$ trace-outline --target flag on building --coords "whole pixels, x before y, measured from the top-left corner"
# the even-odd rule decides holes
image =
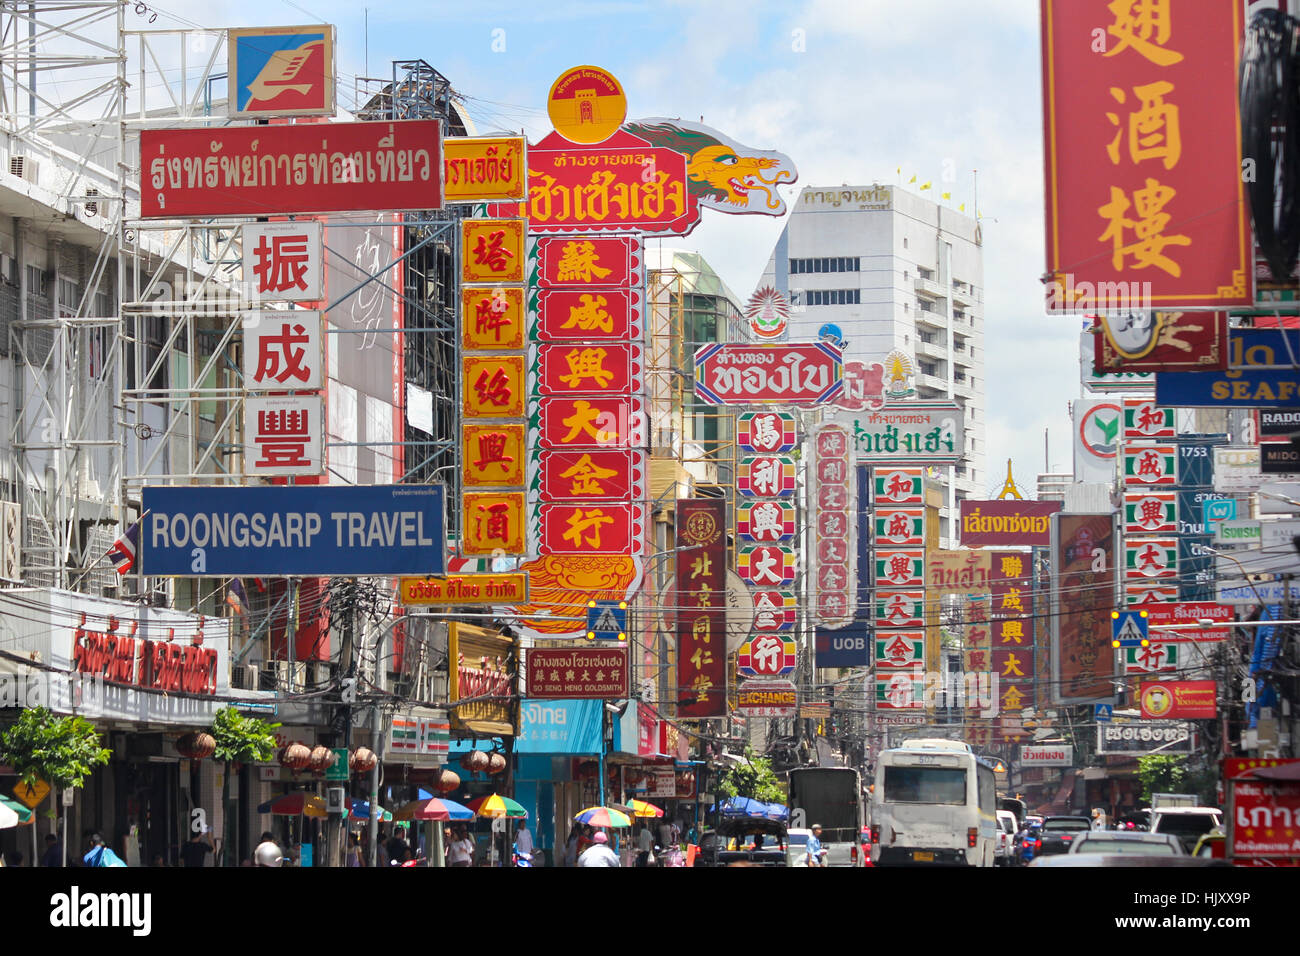
[[[930,189],[932,185],[932,181],[928,181],[919,187],[920,190],[925,190]]]
[[[226,602],[238,615],[243,616],[248,614],[248,604],[246,591],[240,580],[236,578],[231,580],[227,587]]]
[[[136,559],[139,534],[139,521],[130,526],[125,534],[120,537],[109,550],[106,555],[114,564],[119,575],[126,575],[133,570]]]

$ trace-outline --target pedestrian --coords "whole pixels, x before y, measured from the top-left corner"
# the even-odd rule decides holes
[[[814,824],[806,846],[806,865],[810,867],[820,867],[825,865],[824,858],[825,851],[822,845],[821,839],[822,828],[820,824]]]
[[[649,824],[643,824],[639,831],[637,841],[638,852],[636,865],[641,868],[651,865],[653,854],[653,838]]]
[[[24,858],[22,853],[16,850],[12,850],[4,853],[4,865],[8,867],[20,867]]]
[[[163,854],[160,852],[155,854],[151,865],[154,867],[166,867],[167,865]]]
[[[63,867],[61,846],[56,835],[51,833],[45,836],[45,850],[39,862],[40,867]]]
[[[566,840],[563,857],[563,865],[566,867],[576,867],[579,853],[578,849],[582,833],[582,829],[580,825],[575,823],[572,828]]]
[[[349,834],[349,844],[346,856],[346,867],[359,867],[363,866],[361,854],[361,845],[360,836],[355,833]]]
[[[185,868],[204,868],[207,854],[215,851],[215,846],[209,826],[204,825],[200,831],[193,833],[191,841],[183,846],[181,850],[182,863]]]
[[[387,845],[387,849],[390,865],[401,865],[411,858],[410,848],[405,839],[395,830]]]
[[[577,863],[578,867],[619,867],[620,865],[617,855],[607,847],[608,836],[602,831],[594,833],[592,845],[580,855]]]
[[[526,822],[521,822],[517,832],[514,847],[514,851],[516,855],[531,863],[534,850],[533,838]]]
[[[453,867],[467,867],[472,866],[474,851],[473,841],[469,839],[464,827],[458,827],[454,833],[452,841],[448,849],[448,864]]]

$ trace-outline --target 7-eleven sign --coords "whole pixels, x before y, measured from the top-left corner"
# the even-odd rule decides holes
[[[1177,446],[1159,445],[1127,444],[1123,451],[1124,481],[1125,486],[1172,486],[1177,484]]]
[[[924,663],[924,633],[919,631],[902,631],[896,632],[878,631],[875,640],[875,660],[877,667],[884,668],[908,667]]]
[[[1136,580],[1178,577],[1178,551],[1176,539],[1127,539],[1124,544],[1125,554],[1125,579]]]

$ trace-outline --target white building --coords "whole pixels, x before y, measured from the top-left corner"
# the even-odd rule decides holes
[[[965,497],[985,497],[996,479],[986,468],[983,261],[980,230],[975,218],[894,187],[875,184],[837,189],[806,187],[800,194],[760,282],[788,293],[794,306],[787,337],[792,341],[815,341],[836,326],[846,343],[845,360],[869,364],[881,362],[895,348],[915,358],[917,399],[954,401],[965,409],[965,460],[955,467],[940,534],[946,542],[950,537],[947,511]]]

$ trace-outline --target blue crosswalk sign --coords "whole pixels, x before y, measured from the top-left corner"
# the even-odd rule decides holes
[[[1094,710],[1095,722],[1112,722],[1112,705],[1106,704],[1096,704]]]
[[[1112,611],[1112,646],[1117,647],[1133,647],[1146,646],[1148,642],[1148,616],[1146,611]]]
[[[587,630],[586,636],[588,640],[601,639],[623,641],[627,640],[627,628],[628,606],[625,601],[593,601],[588,601]]]

